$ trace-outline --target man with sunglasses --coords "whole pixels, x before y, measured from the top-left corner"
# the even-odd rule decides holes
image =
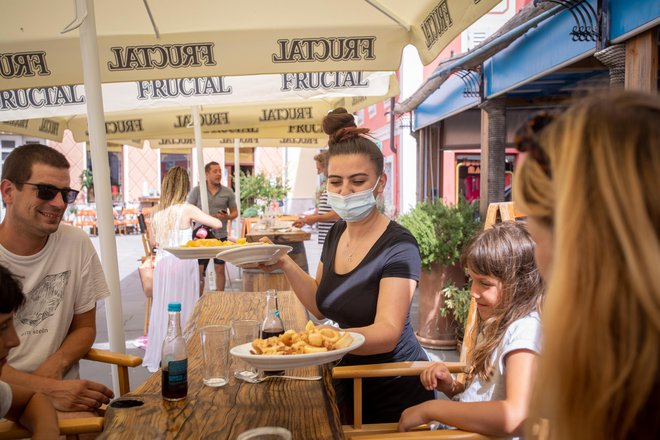
[[[50,147],[38,144],[28,144],[15,148],[3,164],[0,186],[3,201],[6,207],[6,214],[0,225],[0,263],[14,273],[22,283],[27,300],[15,316],[15,327],[22,344],[11,352],[0,376],[4,381],[23,385],[48,396],[55,408],[61,411],[88,411],[96,409],[113,397],[113,392],[102,384],[79,379],[78,362],[89,351],[96,337],[96,302],[108,296],[109,292],[98,256],[88,236],[84,231],[60,222],[69,204],[75,201],[78,191],[70,188],[69,163],[63,155]]]

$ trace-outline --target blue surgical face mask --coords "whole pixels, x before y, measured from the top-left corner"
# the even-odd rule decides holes
[[[367,217],[371,211],[376,205],[376,201],[373,192],[378,184],[380,178],[378,178],[376,184],[370,189],[350,194],[343,196],[337,193],[327,192],[327,201],[330,206],[341,218],[347,222],[357,222]]]

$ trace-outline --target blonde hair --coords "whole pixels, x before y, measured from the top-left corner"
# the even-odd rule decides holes
[[[152,222],[152,228],[156,242],[161,245],[166,242],[172,230],[179,227],[176,223],[180,209],[186,201],[190,188],[190,183],[188,174],[186,170],[180,167],[173,167],[168,171],[163,179],[161,190],[160,202],[154,209],[154,214]]]
[[[328,158],[329,154],[327,150],[324,150],[313,157],[314,160],[319,163],[322,167],[327,169],[328,163]]]
[[[627,92],[599,93],[576,103],[541,133],[540,144],[546,152],[552,166],[552,178],[542,171],[536,162],[528,157],[517,171],[514,198],[520,210],[553,225],[553,267],[543,311],[544,343],[533,400],[531,421],[546,418],[550,420],[551,437],[557,439],[614,439],[633,438],[652,429],[658,422],[655,408],[659,389],[660,325],[660,288],[655,276],[660,264],[660,199],[656,192],[660,185],[660,104],[659,97]]]
[[[492,372],[493,364],[492,354],[500,344],[508,327],[515,321],[526,316],[539,307],[543,293],[543,284],[534,259],[534,243],[525,225],[518,222],[504,222],[482,231],[468,243],[461,257],[461,265],[480,275],[494,277],[501,282],[500,300],[494,308],[493,316],[479,324],[479,334],[481,335],[471,356],[470,363],[474,373],[484,380],[488,380]]]

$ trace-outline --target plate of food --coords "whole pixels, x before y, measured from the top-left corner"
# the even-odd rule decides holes
[[[247,243],[245,238],[240,238],[236,242],[228,240],[224,241],[216,239],[202,239],[190,240],[184,245],[177,247],[166,247],[162,249],[171,253],[181,259],[189,259],[212,258],[216,256],[220,251],[242,247],[244,247],[261,244],[259,243]]]
[[[290,330],[281,335],[265,339],[257,339],[252,342],[233,347],[230,351],[231,355],[240,358],[258,369],[268,371],[288,369],[319,365],[339,360],[346,354],[360,347],[365,341],[364,336],[358,333],[340,331],[326,328],[317,330],[311,321],[307,325],[305,331],[300,333]]]
[[[260,242],[255,242],[247,245],[221,249],[215,257],[223,260],[237,266],[244,268],[256,268],[259,263],[269,264],[273,264],[277,262],[281,256],[291,251],[292,247],[287,245],[283,245]]]

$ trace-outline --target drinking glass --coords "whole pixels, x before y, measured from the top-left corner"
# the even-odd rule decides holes
[[[265,427],[262,427],[251,429],[240,434],[237,438],[237,440],[291,440],[292,436],[291,432],[285,428],[279,427],[274,427],[269,426]]]
[[[260,337],[261,326],[259,321],[255,320],[235,320],[231,322],[231,348],[247,343],[250,343]],[[232,358],[232,368],[234,376],[253,378],[257,376],[257,370],[244,360],[237,357]]]
[[[221,387],[228,383],[228,359],[231,327],[222,325],[213,325],[203,327],[200,332],[204,365],[203,383],[208,386],[213,387]]]

